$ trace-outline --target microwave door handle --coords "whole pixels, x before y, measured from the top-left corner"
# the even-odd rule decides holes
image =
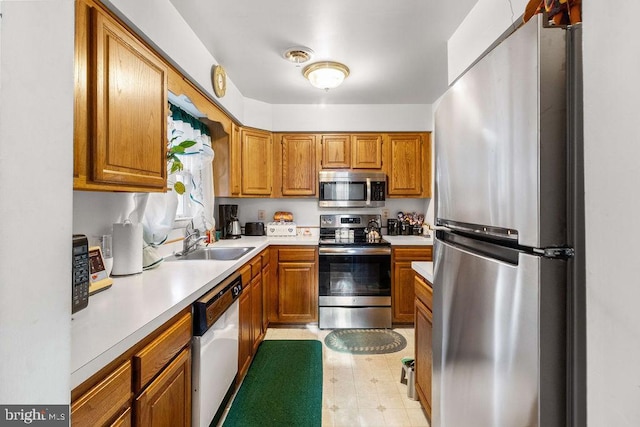
[[[366,178],[366,186],[367,192],[366,201],[365,205],[370,206],[371,202],[371,180],[370,178]]]

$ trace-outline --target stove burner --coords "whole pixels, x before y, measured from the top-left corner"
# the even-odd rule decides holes
[[[390,243],[383,239],[380,235],[380,229],[381,219],[380,215],[374,214],[333,214],[331,215],[320,215],[320,235],[319,246],[344,247],[351,247],[390,246]]]

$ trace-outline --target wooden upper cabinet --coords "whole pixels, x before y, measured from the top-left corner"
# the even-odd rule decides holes
[[[341,134],[343,135],[321,135],[322,156],[321,167],[324,169],[347,169],[351,167],[351,144],[350,135]]]
[[[351,167],[354,169],[381,169],[383,164],[382,156],[383,156],[382,148],[383,142],[382,134],[356,134],[351,136],[351,142],[352,152]]]
[[[386,136],[388,187],[387,192],[389,196],[431,197],[431,187],[430,178],[431,174],[430,143],[429,133],[408,133],[406,134],[390,134]]]
[[[383,164],[383,138],[382,134],[325,134],[321,135],[322,155],[322,160],[321,165],[322,169],[381,169]]]
[[[232,125],[230,139],[231,154],[230,159],[231,164],[230,171],[230,185],[231,195],[241,195],[241,184],[242,179],[241,172],[241,127],[233,123]]]
[[[263,131],[252,129],[242,129],[241,134],[241,191],[242,195],[251,196],[270,196],[272,193],[272,169],[273,165],[272,146],[272,136],[270,132]]]
[[[75,119],[76,153],[74,188],[94,190],[152,191],[165,191],[167,174],[166,146],[168,67],[157,55],[123,26],[93,4],[80,2],[77,9],[76,26],[76,115]]]
[[[316,146],[316,136],[311,134],[297,134],[293,135],[283,135],[281,138],[281,192],[282,196],[315,196],[317,191]]]

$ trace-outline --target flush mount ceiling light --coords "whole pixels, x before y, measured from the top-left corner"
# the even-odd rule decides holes
[[[304,77],[308,79],[313,86],[319,88],[327,90],[334,88],[340,85],[349,74],[349,70],[347,66],[337,62],[325,61],[311,64],[304,68],[303,73]]]
[[[292,47],[288,49],[283,53],[283,57],[289,61],[297,65],[304,63],[310,60],[313,55],[313,51],[308,48],[300,46],[295,46],[297,47]]]

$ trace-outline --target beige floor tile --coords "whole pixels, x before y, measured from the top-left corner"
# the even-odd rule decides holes
[[[402,408],[403,409],[389,409],[384,412],[385,425],[389,427],[411,427],[411,423],[407,413],[406,409]]]
[[[384,426],[385,424],[384,414],[382,412],[375,410],[369,410],[360,408],[358,415],[358,426],[363,427],[377,427]]]
[[[324,345],[324,338],[332,331],[309,328],[278,328],[268,329],[266,339],[316,339],[323,342],[323,392],[322,427],[378,427],[401,426],[428,427],[428,422],[419,402],[407,398],[407,386],[400,383],[402,367],[401,361],[402,357],[414,357],[414,330],[410,328],[394,329],[407,339],[407,347],[400,352],[383,355],[354,355],[333,351]]]
[[[407,413],[412,427],[431,427],[424,412],[422,408],[415,408],[411,409],[407,408]]]

